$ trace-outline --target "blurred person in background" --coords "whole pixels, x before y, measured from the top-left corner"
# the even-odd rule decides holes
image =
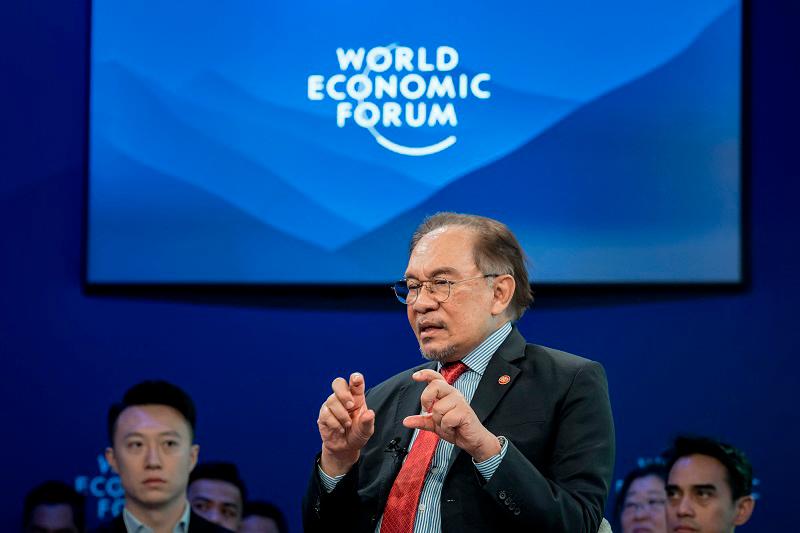
[[[23,517],[23,532],[28,533],[83,533],[85,529],[85,498],[67,484],[59,481],[47,481],[33,488],[25,497]]]
[[[730,533],[750,519],[755,505],[755,500],[752,494],[753,481],[752,466],[742,451],[732,446],[707,437],[680,436],[675,440],[672,450],[668,452],[667,507],[667,521],[670,532]]]
[[[625,477],[616,498],[614,510],[614,516],[618,529],[623,533],[664,533],[668,531],[666,521],[666,491],[665,487],[667,474],[666,467],[662,462],[654,462],[636,468],[629,472]]]
[[[262,501],[252,501],[246,503],[244,509],[244,516],[241,527],[239,529],[239,533],[288,533],[288,528],[286,518],[278,507],[268,502]]]
[[[193,511],[207,520],[233,531],[238,531],[242,521],[243,506],[246,496],[246,489],[235,464],[228,462],[210,462],[198,464],[190,474],[188,489],[188,498]]]

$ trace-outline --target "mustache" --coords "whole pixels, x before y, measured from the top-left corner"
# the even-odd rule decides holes
[[[421,319],[416,322],[416,326],[418,330],[430,327],[434,327],[446,329],[446,324],[442,321],[430,319]]]

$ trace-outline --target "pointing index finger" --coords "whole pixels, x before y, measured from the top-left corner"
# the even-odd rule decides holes
[[[426,382],[430,383],[437,380],[446,381],[442,374],[431,369],[422,369],[412,374],[412,379],[419,382]]]
[[[435,425],[431,415],[426,413],[425,415],[414,415],[405,417],[402,423],[406,428],[419,429],[429,431],[435,431]]]
[[[357,371],[351,374],[349,382],[349,387],[354,403],[353,407],[348,409],[354,410],[359,408],[365,403],[365,380],[363,375]]]

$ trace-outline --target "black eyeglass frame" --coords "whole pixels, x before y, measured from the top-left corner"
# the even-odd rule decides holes
[[[451,280],[444,278],[434,278],[430,280],[413,280],[420,284],[414,288],[408,287],[408,279],[404,278],[391,285],[396,297],[400,303],[407,305],[413,305],[417,300],[423,288],[427,285],[429,294],[433,295],[435,291],[431,287],[435,285],[441,287],[447,284],[447,295],[442,299],[431,297],[439,303],[443,303],[447,301],[452,293],[452,286],[477,279],[501,276],[506,274],[500,274],[495,273],[491,274],[484,274],[460,280]],[[408,296],[413,293],[413,298],[409,300]]]

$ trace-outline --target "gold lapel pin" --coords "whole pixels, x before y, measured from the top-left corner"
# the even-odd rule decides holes
[[[500,385],[504,385],[508,384],[511,380],[510,376],[508,375],[503,375],[499,377],[498,382]]]

